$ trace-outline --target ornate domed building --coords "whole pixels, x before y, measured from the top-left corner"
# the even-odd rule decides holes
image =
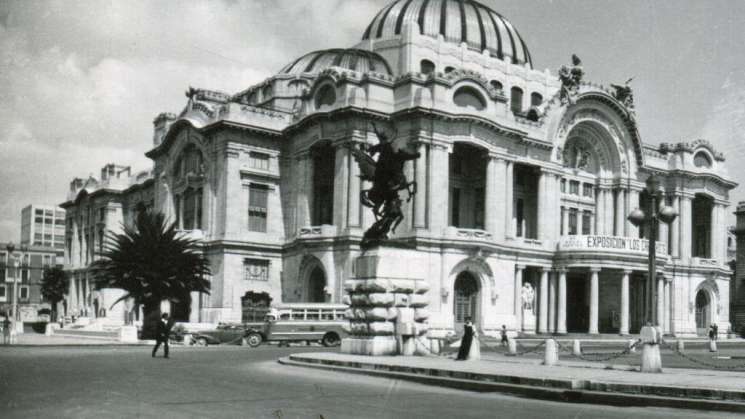
[[[428,282],[426,317],[432,337],[460,328],[469,315],[486,334],[496,334],[503,324],[513,333],[636,333],[647,318],[675,336],[694,335],[715,322],[723,333],[728,329],[729,269],[727,265],[725,218],[734,183],[725,171],[724,156],[703,140],[653,146],[644,143],[637,128],[629,86],[606,86],[586,81],[579,59],[556,74],[533,69],[530,51],[516,27],[488,6],[472,0],[395,0],[385,7],[360,31],[361,41],[350,48],[315,51],[291,61],[274,76],[235,94],[190,88],[185,108],[178,114],[160,114],[154,121],[153,148],[145,153],[155,163],[151,174],[130,181],[92,180],[72,184],[68,202],[68,266],[75,274],[75,290],[91,290],[86,268],[102,238],[95,226],[117,227],[111,220],[132,220],[132,212],[149,206],[168,215],[180,228],[199,240],[212,263],[212,294],[195,296],[178,311],[191,322],[244,321],[251,294],[267,293],[274,302],[346,302],[345,279],[352,278],[364,231],[374,223],[373,213],[360,204],[360,193],[368,188],[349,148],[377,144],[374,126],[394,137],[394,146],[421,153],[403,167],[407,178],[416,182],[416,194],[403,204],[404,221],[390,237],[390,245],[402,248],[402,266]],[[626,218],[636,208],[650,212],[646,181],[653,174],[660,182],[658,197],[680,215],[671,223],[658,225],[657,278],[647,277],[648,229],[637,227]],[[82,294],[69,304],[74,309],[90,299]],[[103,214],[103,221],[84,214]]]

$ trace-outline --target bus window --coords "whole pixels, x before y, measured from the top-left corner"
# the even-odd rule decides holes
[[[334,311],[332,310],[322,310],[321,313],[321,319],[324,320],[333,320],[334,318]]]
[[[306,320],[318,320],[320,316],[320,310],[307,310],[306,315]]]
[[[283,320],[291,320],[291,314],[289,313],[281,313],[280,315],[280,319]]]

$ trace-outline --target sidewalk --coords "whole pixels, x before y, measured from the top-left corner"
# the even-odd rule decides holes
[[[29,333],[25,333],[17,336],[17,342],[13,346],[81,346],[85,345],[106,346],[117,346],[146,345],[148,342],[132,343],[122,343],[117,340],[111,339],[105,339],[94,337],[66,336],[58,335],[47,336],[43,334]]]
[[[388,356],[374,357],[332,353],[294,354],[280,360],[281,364],[330,369],[418,381],[430,384],[470,390],[516,393],[540,398],[626,405],[633,404],[745,412],[745,373],[720,371],[668,368],[661,374],[640,373],[628,365],[613,366],[599,363],[572,361],[560,361],[559,366],[543,367],[540,360],[512,357],[484,356],[482,360],[457,362],[451,358],[415,356]]]

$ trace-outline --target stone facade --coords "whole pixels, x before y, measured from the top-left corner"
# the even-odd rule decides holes
[[[487,21],[480,39],[470,34],[462,16],[485,16],[484,7],[466,0],[464,15],[454,1],[447,7],[432,9],[421,1],[398,2],[376,17],[360,43],[354,49],[317,51],[295,60],[276,75],[235,95],[190,87],[186,107],[178,114],[160,114],[154,122],[152,183],[142,188],[152,194],[152,205],[200,241],[213,266],[212,294],[191,301],[192,321],[240,321],[242,299],[247,291],[267,291],[275,302],[344,301],[344,281],[353,277],[361,236],[374,220],[370,211],[360,205],[360,193],[371,186],[359,179],[359,169],[348,148],[377,144],[372,124],[395,135],[395,146],[419,151],[422,157],[404,166],[408,178],[417,182],[417,194],[404,205],[405,220],[391,239],[414,254],[419,276],[428,282],[428,332],[432,337],[453,332],[469,314],[485,333],[496,335],[503,324],[511,330],[543,332],[636,333],[647,319],[677,337],[694,335],[715,322],[723,333],[729,328],[729,269],[726,263],[726,215],[730,190],[736,186],[726,173],[723,156],[704,140],[654,146],[644,145],[636,126],[633,100],[599,84],[582,81],[572,88],[568,100],[561,99],[562,84],[554,73],[532,69],[529,52],[512,25],[500,16]],[[681,215],[671,224],[658,227],[658,278],[646,279],[648,233],[626,220],[633,208],[648,206],[644,183],[654,173],[661,179],[663,199]],[[435,20],[465,28],[437,34]],[[401,12],[406,3],[422,12]]]

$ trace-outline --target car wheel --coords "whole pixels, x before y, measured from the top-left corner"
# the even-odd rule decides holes
[[[325,346],[328,347],[332,347],[340,345],[340,340],[339,336],[335,333],[327,333],[323,338],[321,343]]]
[[[259,346],[262,342],[262,340],[263,340],[261,335],[257,333],[251,333],[246,337],[246,341],[249,346],[254,348]]]
[[[208,346],[208,342],[205,337],[200,337],[195,340],[195,345],[198,346],[204,346],[204,347]]]

